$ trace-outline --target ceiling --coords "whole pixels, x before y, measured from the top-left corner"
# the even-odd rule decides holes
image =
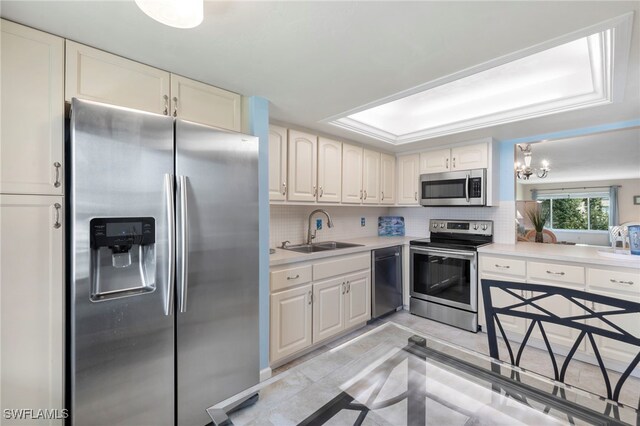
[[[601,181],[623,179],[640,179],[640,127],[628,129],[612,131],[577,137],[543,142],[532,144],[532,167],[539,167],[543,159],[549,161],[551,170],[547,178],[539,179],[533,175],[529,181],[518,180],[518,184],[534,184],[567,182]],[[518,161],[523,162],[522,156],[516,147]]]
[[[1,1],[0,14],[5,18],[239,93],[264,97],[270,101],[270,115],[272,120],[398,152],[425,148],[489,136],[502,140],[640,118],[640,2],[589,1],[440,2],[404,2],[390,1],[368,2],[281,2],[259,1],[205,2],[204,23],[194,29],[184,30],[167,27],[152,20],[142,13],[133,1]],[[622,102],[446,136],[396,147],[320,122],[327,118],[399,92],[623,14],[635,10],[633,35],[625,98]]]

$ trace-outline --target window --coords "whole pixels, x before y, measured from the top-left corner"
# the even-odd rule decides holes
[[[543,212],[548,212],[548,219],[545,226],[552,229],[561,230],[584,230],[607,231],[609,226],[609,214],[610,202],[609,195],[605,193],[563,193],[565,194],[539,195],[536,200],[540,202]]]

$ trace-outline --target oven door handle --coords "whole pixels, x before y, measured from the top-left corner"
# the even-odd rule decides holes
[[[464,258],[474,258],[477,252],[469,252],[455,251],[436,249],[432,249],[416,248],[412,247],[410,250],[413,252],[427,253],[435,255],[449,255],[458,256]]]

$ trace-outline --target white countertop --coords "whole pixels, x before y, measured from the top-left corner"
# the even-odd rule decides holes
[[[605,247],[553,244],[524,242],[519,242],[515,244],[492,244],[478,248],[479,253],[514,256],[525,257],[531,257],[559,261],[575,262],[599,265],[640,269],[640,255],[630,260],[607,257],[597,252],[602,251],[607,251]]]
[[[357,244],[361,244],[361,246],[356,247],[308,253],[302,253],[276,248],[276,252],[270,255],[270,266],[274,266],[319,259],[356,253],[386,247],[409,244],[409,241],[420,237],[379,237],[370,237],[342,240],[339,242],[344,242]]]

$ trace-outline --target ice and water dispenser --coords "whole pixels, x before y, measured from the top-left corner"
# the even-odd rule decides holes
[[[91,301],[99,301],[155,291],[156,252],[155,247],[155,220],[151,217],[119,217],[117,218],[95,218],[90,221],[90,236],[91,258],[90,272],[91,290]]]

